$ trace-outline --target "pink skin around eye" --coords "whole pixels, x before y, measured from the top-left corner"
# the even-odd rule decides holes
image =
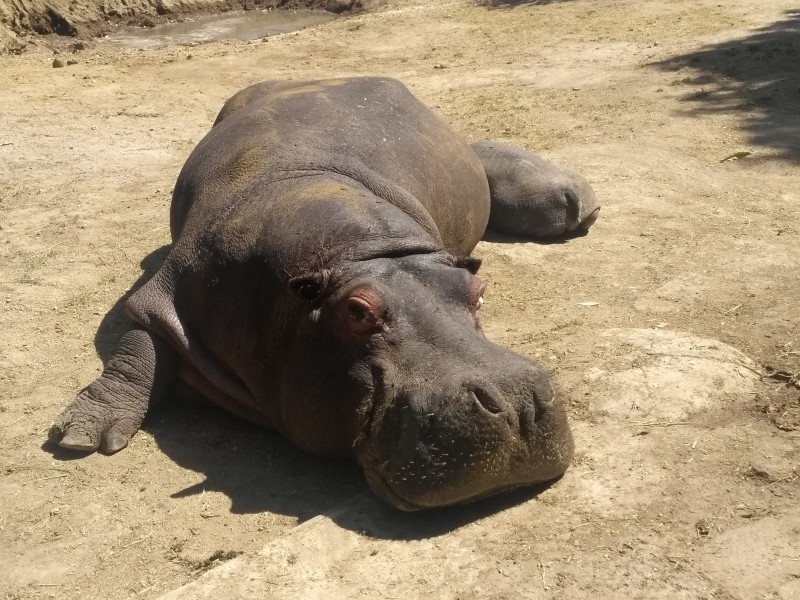
[[[358,335],[370,335],[379,331],[383,328],[383,305],[379,296],[368,288],[361,288],[353,291],[350,295],[342,304],[342,317],[348,330]]]
[[[476,312],[483,303],[483,299],[487,284],[476,276],[473,276],[470,288],[470,305],[472,312]]]

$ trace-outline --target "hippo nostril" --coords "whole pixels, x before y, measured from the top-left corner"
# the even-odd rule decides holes
[[[592,211],[580,224],[580,229],[588,230],[596,221],[598,219],[600,211],[599,207]]]
[[[500,414],[503,410],[500,404],[492,395],[488,393],[482,388],[477,387],[470,390],[474,396],[478,405],[479,405],[485,410],[493,415]]]

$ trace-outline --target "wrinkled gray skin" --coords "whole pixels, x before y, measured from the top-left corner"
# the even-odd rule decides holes
[[[491,211],[488,228],[499,232],[541,239],[547,239],[588,230],[599,216],[600,206],[590,184],[579,174],[551,163],[526,151],[496,142],[477,142],[471,146],[483,163],[489,182],[491,198]]]
[[[239,416],[274,429],[309,452],[357,458],[376,494],[403,511],[458,503],[560,476],[572,458],[573,444],[563,405],[553,396],[549,378],[540,365],[486,340],[476,317],[485,287],[475,274],[480,262],[468,256],[486,229],[491,204],[485,165],[466,143],[397,81],[375,77],[309,82],[267,82],[247,88],[226,103],[212,129],[191,154],[176,183],[171,212],[172,250],[158,273],[128,300],[127,310],[134,323],[102,373],[62,413],[50,433],[64,448],[118,452],[138,429],[149,407],[179,382]],[[549,234],[573,226],[572,213],[558,205],[541,212],[553,221],[540,227]],[[531,184],[540,198],[559,197],[565,178],[557,178],[558,193],[548,195],[549,180],[538,180],[535,173],[509,185],[523,191]],[[504,159],[491,156],[493,177],[514,177],[498,170]],[[573,193],[591,195],[591,190],[582,186]]]

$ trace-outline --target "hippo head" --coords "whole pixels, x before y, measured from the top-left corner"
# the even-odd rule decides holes
[[[573,443],[564,407],[554,396],[549,377],[539,364],[486,340],[476,314],[482,303],[485,285],[475,274],[481,261],[473,258],[458,259],[441,252],[364,260],[345,275],[326,271],[295,278],[289,283],[295,294],[307,302],[289,358],[282,394],[292,401],[283,405],[284,434],[304,448],[321,453],[355,454],[374,493],[398,509],[411,510],[462,503],[507,490],[552,479],[564,473],[572,457]],[[318,376],[307,377],[309,360]]]

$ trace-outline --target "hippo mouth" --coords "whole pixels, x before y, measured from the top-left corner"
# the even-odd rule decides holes
[[[369,466],[362,464],[362,469],[368,484],[373,493],[384,501],[398,509],[407,512],[413,512],[475,502],[495,495],[513,491],[531,485],[536,485],[537,482],[531,483],[510,483],[466,497],[456,498],[449,502],[442,502],[429,504],[412,502],[399,494],[391,485],[375,465]]]
[[[394,491],[385,479],[374,466],[369,468],[365,465],[361,466],[370,489],[382,500],[399,509],[408,512],[423,510],[430,507],[416,504],[407,500]]]
[[[371,414],[370,425],[355,452],[369,486],[377,496],[400,510],[413,511],[473,502],[491,496],[555,479],[564,473],[572,457],[573,441],[562,405],[539,401],[537,411],[529,404],[500,411],[502,398],[498,393],[486,394],[485,390],[498,390],[485,383],[480,389],[473,385],[465,386],[462,396],[455,396],[437,406],[427,401],[423,411],[411,394],[399,393],[390,405]]]
[[[474,502],[491,496],[535,484],[551,478],[550,474],[535,473],[536,460],[531,458],[536,443],[517,443],[513,449],[496,447],[482,454],[474,449],[466,453],[464,458],[448,464],[448,457],[453,457],[455,450],[447,447],[447,434],[435,440],[423,434],[411,453],[403,452],[403,439],[392,445],[371,437],[360,446],[357,456],[368,485],[377,496],[397,509],[409,512]],[[563,468],[553,475],[561,475]]]

